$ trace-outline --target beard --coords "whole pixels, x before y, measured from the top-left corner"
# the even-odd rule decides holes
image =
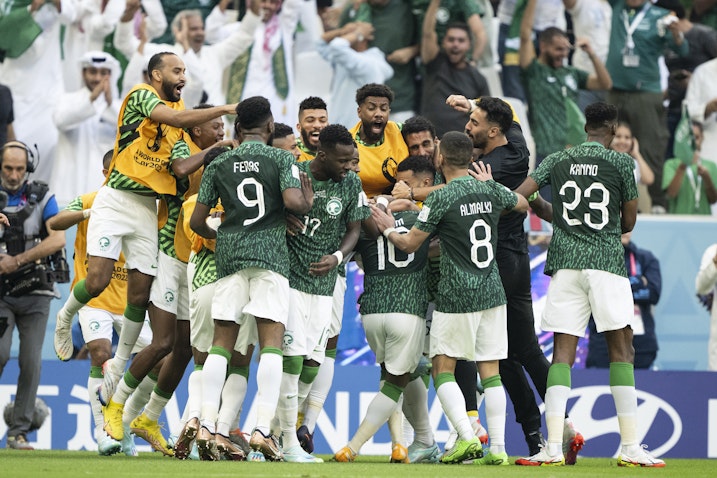
[[[168,100],[172,102],[176,102],[180,100],[181,96],[181,90],[179,96],[174,93],[176,85],[168,82],[164,81],[162,83],[162,91],[164,95]]]

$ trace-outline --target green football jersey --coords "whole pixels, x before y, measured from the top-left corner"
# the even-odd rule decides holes
[[[409,313],[424,318],[428,304],[428,293],[426,285],[429,241],[425,241],[418,250],[410,254],[401,251],[382,235],[375,240],[362,235],[357,244],[357,252],[361,255],[364,273],[364,291],[359,300],[361,314]],[[407,233],[416,222],[418,213],[413,210],[393,213],[396,228],[398,233]]]
[[[206,247],[204,247],[196,254],[192,255],[190,262],[196,265],[193,277],[192,276],[191,290],[194,291],[199,288],[217,281],[217,271],[214,252]]]
[[[311,160],[299,163],[298,168],[308,174],[312,181],[314,192],[314,202],[311,211],[303,216],[304,228],[303,233],[288,237],[290,268],[289,280],[291,288],[314,295],[332,296],[336,280],[337,268],[332,269],[327,275],[319,277],[309,275],[309,267],[311,263],[319,261],[322,256],[335,252],[341,243],[349,223],[366,219],[371,215],[366,196],[362,189],[361,181],[355,173],[351,172],[340,182],[315,180],[310,171]]]
[[[612,151],[595,142],[587,142],[578,146],[549,155],[530,176],[540,187],[550,184],[552,190],[553,222],[554,229],[546,260],[545,273],[549,275],[560,269],[597,269],[627,277],[621,238],[621,208],[623,203],[638,197],[634,174],[634,161],[629,155]]]
[[[158,231],[158,238],[159,250],[170,257],[177,259],[174,241],[177,227],[177,223],[184,199],[184,195],[189,187],[189,177],[177,179],[177,195],[169,195],[165,194],[161,195],[167,206],[167,219],[165,223]]]
[[[249,141],[243,143],[237,148],[221,155],[208,166],[203,174],[197,201],[210,207],[215,206],[220,198],[225,211],[225,217],[217,232],[215,255],[218,279],[252,266],[273,271],[288,277],[289,268],[288,253],[285,236],[286,226],[282,192],[289,188],[300,188],[299,172],[292,154],[286,151],[271,147],[259,142]]]
[[[440,238],[441,260],[436,310],[448,313],[465,313],[486,310],[506,303],[506,298],[495,260],[495,253],[497,242],[497,227],[501,212],[505,209],[511,209],[517,205],[517,196],[505,187],[493,181],[481,182],[469,176],[452,179],[444,188],[432,192],[425,202],[415,227],[429,233],[437,232]]]

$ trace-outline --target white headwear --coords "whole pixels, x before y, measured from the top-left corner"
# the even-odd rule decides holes
[[[83,69],[89,67],[102,68],[110,70],[111,80],[111,85],[113,96],[117,99],[118,93],[117,82],[121,74],[121,67],[119,61],[107,52],[99,51],[87,51],[80,59],[80,64]]]

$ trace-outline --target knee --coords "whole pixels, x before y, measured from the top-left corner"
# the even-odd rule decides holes
[[[103,274],[95,273],[97,274],[88,275],[85,281],[85,288],[91,296],[96,297],[100,295],[107,287],[111,279],[111,275],[106,276]]]

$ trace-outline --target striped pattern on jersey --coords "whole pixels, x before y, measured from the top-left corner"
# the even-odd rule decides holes
[[[629,155],[612,151],[595,142],[588,142],[572,148],[549,155],[530,176],[541,186],[550,184],[552,192],[553,218],[554,229],[546,260],[545,273],[549,275],[560,269],[593,269],[606,271],[626,277],[627,273],[624,260],[624,252],[621,242],[621,208],[624,203],[637,198],[637,191],[634,175],[634,161]]]
[[[451,180],[444,188],[432,192],[428,197],[414,227],[429,233],[439,233],[441,251],[440,278],[435,310],[448,313],[465,313],[486,310],[506,303],[506,298],[495,260],[495,253],[497,242],[497,227],[502,209],[512,209],[517,203],[517,196],[506,188],[493,181],[483,182],[476,181],[470,175]]]
[[[217,272],[214,252],[204,246],[197,254],[192,256],[191,262],[196,265],[191,285],[193,291],[194,291],[203,286],[213,283],[217,281]]]
[[[177,196],[167,195],[162,195],[162,198],[165,202],[167,206],[167,220],[158,232],[159,250],[172,258],[178,259],[175,247],[175,237],[177,229],[177,223],[183,203],[183,198],[189,187],[189,177],[177,179]],[[187,144],[182,141],[177,143]],[[190,150],[187,146],[187,152]]]

